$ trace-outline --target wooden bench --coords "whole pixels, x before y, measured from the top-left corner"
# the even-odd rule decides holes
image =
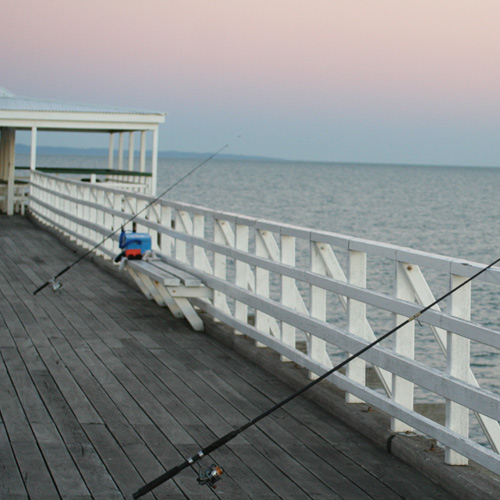
[[[203,331],[203,322],[190,302],[189,298],[212,298],[214,292],[205,286],[198,278],[165,263],[158,259],[153,258],[145,260],[125,260],[125,267],[147,298],[155,301],[161,306],[167,306],[174,316],[178,318],[186,318],[194,330]]]

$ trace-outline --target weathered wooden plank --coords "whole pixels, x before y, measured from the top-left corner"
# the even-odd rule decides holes
[[[72,460],[47,410],[42,399],[39,394],[36,386],[18,354],[17,350],[12,349],[2,353],[11,379],[15,387],[27,416],[30,421],[30,425],[54,480],[61,495],[88,495],[89,493],[80,474]]]
[[[38,353],[43,360],[53,379],[57,385],[57,389],[64,395],[64,398],[79,423],[102,423],[102,420],[97,412],[65,365],[63,360],[56,353],[54,349],[43,348],[39,348]]]
[[[144,274],[148,276],[152,279],[161,283],[166,286],[179,286],[181,282],[180,278],[166,271],[161,269],[152,263],[140,261],[128,261],[126,265],[129,266],[134,270]]]
[[[114,480],[123,494],[130,495],[138,486],[142,484],[143,480],[129,459],[124,449],[106,427],[104,424],[84,424],[83,427],[87,435],[104,463],[110,472]]]
[[[3,479],[0,483],[0,498],[29,498],[23,481],[22,480],[10,442],[3,422],[0,422],[0,469]]]
[[[42,454],[38,443],[34,439],[31,441],[21,441],[13,442],[12,445],[23,480],[30,499],[43,500],[48,499],[53,500],[57,500],[61,498],[50,472],[49,466]],[[3,476],[0,476],[0,482],[3,482]]]
[[[202,284],[201,280],[192,275],[174,267],[167,264],[159,260],[149,261],[153,266],[165,272],[174,276],[178,277],[184,285],[188,287],[192,287],[201,286]]]
[[[33,371],[31,375],[61,437],[93,497],[100,495],[104,498],[117,498],[121,496],[116,486],[110,478],[107,470],[98,458],[83,429],[73,413],[73,409],[78,410],[80,404],[75,404],[71,409],[51,377],[45,372]],[[84,423],[101,422],[101,418],[84,418]],[[72,396],[71,401],[75,403],[76,398]]]
[[[58,494],[44,460],[41,454],[24,411],[17,394],[16,390],[12,384],[3,362],[0,365],[0,404],[3,422],[9,433],[9,438],[25,487],[31,498],[58,498]]]
[[[64,360],[66,365],[71,372],[89,400],[118,441],[125,444],[132,443],[139,443],[140,439],[130,424],[110,396],[96,378],[94,377],[92,372],[79,357],[66,340],[58,339],[54,343],[58,353]]]

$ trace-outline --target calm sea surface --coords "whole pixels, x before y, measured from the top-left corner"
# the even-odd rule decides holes
[[[500,257],[500,169],[472,167],[445,167],[254,161],[238,161],[213,159],[169,193],[167,198],[216,209],[370,239],[487,264]],[[500,395],[500,354],[493,349],[473,346],[472,366],[481,385]],[[473,318],[500,330],[500,291],[479,286],[479,292],[473,291]],[[203,160],[159,159],[158,194],[164,190]],[[39,156],[39,166],[81,166],[107,168],[107,158],[85,156],[72,157]],[[430,337],[417,348],[423,356],[428,356]],[[446,291],[447,284],[441,284],[442,290],[433,291],[436,296]],[[18,155],[18,164],[23,164],[22,155]],[[441,361],[436,361],[436,366],[442,366]]]

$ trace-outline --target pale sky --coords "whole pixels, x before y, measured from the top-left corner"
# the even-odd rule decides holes
[[[229,143],[227,152],[303,160],[500,166],[500,0],[84,0],[1,0],[0,39],[2,68],[0,84],[17,95],[140,108],[167,112],[166,123],[160,128],[160,150],[212,152]],[[41,135],[40,145],[92,146],[84,135]]]

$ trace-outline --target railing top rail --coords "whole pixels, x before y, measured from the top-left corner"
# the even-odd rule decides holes
[[[54,174],[39,172],[38,170],[32,171],[32,175],[37,175],[48,179],[52,179],[59,183],[64,182],[72,185],[95,189],[99,189],[104,191],[113,193],[122,194],[128,197],[135,197],[142,200],[146,201],[150,201],[151,197],[147,195],[136,192],[128,191],[130,190],[116,188],[115,184],[111,187],[112,186],[106,186],[106,183],[91,183],[84,181],[73,179],[67,177],[63,178]]]
[[[77,168],[55,167],[37,167],[36,170],[38,172],[60,174],[86,174],[109,175],[127,176],[144,177],[152,177],[152,173],[148,172],[132,171],[127,170],[111,169],[89,168]],[[16,170],[30,170],[30,167],[24,166],[16,166]]]
[[[268,220],[225,211],[215,210],[192,204],[162,199],[158,202],[169,206],[177,210],[190,212],[194,214],[207,216],[219,220],[224,220],[236,224],[242,224],[260,230],[266,230],[280,235],[297,237],[314,242],[328,244],[341,249],[364,252],[402,262],[406,262],[436,269],[465,277],[470,277],[485,267],[484,264],[472,261],[414,249],[407,247],[365,239],[333,232],[325,231]],[[478,279],[500,285],[500,268],[494,266]]]

